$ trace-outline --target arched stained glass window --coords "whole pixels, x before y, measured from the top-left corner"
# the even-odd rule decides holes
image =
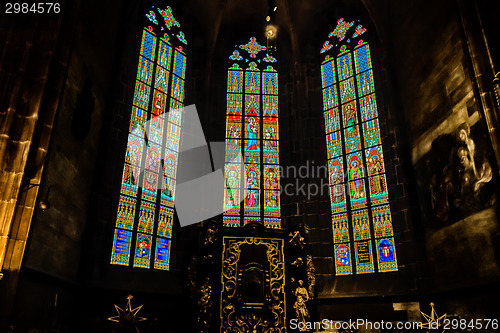
[[[278,74],[273,65],[277,61],[272,55],[266,52],[266,47],[259,44],[254,36],[248,43],[239,46],[229,57],[230,63],[227,79],[227,106],[225,184],[223,221],[225,226],[240,226],[243,219],[243,224],[254,222],[262,223],[269,228],[281,228],[280,203],[278,124]]]
[[[165,10],[153,6],[145,18],[146,22],[142,35],[140,51],[125,160],[119,200],[111,259],[111,264],[168,270],[169,266],[174,208],[175,184],[183,100],[186,63],[186,57],[182,46],[186,44],[185,37],[169,6]]]
[[[330,191],[336,274],[341,275],[394,271],[398,269],[393,234],[392,223],[385,172],[384,157],[380,133],[371,57],[370,45],[361,39],[366,30],[358,21],[347,22],[342,17],[324,43],[320,53],[326,56],[321,65],[321,71]]]

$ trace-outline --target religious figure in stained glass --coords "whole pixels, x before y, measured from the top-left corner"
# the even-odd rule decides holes
[[[255,118],[251,117],[248,121],[247,128],[248,135],[247,148],[249,150],[256,150],[257,148],[257,144],[258,128],[256,123]]]
[[[354,21],[348,21],[342,18],[337,21],[337,27],[328,35],[329,39],[324,42],[319,54],[325,54],[325,59],[321,65],[321,70],[330,190],[334,249],[336,275],[342,275],[392,271],[397,270],[397,265],[384,165],[370,51],[368,43],[360,39],[368,30]],[[345,184],[343,172],[344,164],[347,170]],[[377,253],[377,262],[374,262],[373,253]],[[374,229],[374,240],[370,230]],[[352,231],[353,240],[349,240]]]
[[[261,223],[270,228],[280,228],[280,192],[278,166],[279,160],[278,105],[278,73],[269,63],[278,62],[271,52],[262,52],[268,48],[260,45],[255,37],[251,37],[249,43],[239,45],[239,50],[235,50],[228,57],[230,64],[227,75],[226,150],[225,194],[223,222],[227,226],[239,226],[243,224],[254,222]],[[244,160],[232,165],[230,161],[236,156],[240,149]],[[239,193],[244,193],[240,198]]]
[[[115,225],[115,232],[111,257],[111,264],[169,270],[171,229],[174,212],[175,182],[182,113],[181,109],[184,96],[184,86],[186,57],[180,43],[186,44],[184,33],[179,29],[180,25],[173,16],[171,8],[162,9],[154,7],[145,15],[145,26],[142,35],[130,123],[128,142]],[[170,37],[181,36],[179,40]],[[132,243],[136,248],[131,251]],[[168,110],[168,117],[164,116]]]
[[[379,159],[378,155],[374,154],[372,158],[370,166],[369,171],[371,175],[376,175],[371,179],[373,179],[372,186],[372,192],[375,193],[381,193],[385,190],[382,175],[378,175],[383,171],[383,168]]]

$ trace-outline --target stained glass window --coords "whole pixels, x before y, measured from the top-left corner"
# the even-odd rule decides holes
[[[175,185],[184,92],[184,85],[186,66],[186,56],[182,47],[186,42],[184,34],[179,30],[180,24],[175,20],[170,7],[163,9],[153,7],[145,17],[146,24],[142,34],[139,59],[133,101],[128,140],[120,192],[111,259],[111,264],[165,270],[169,270],[173,218],[174,214]]]
[[[267,53],[266,47],[259,44],[254,36],[247,44],[243,44],[229,56],[230,64],[227,77],[226,141],[224,212],[223,220],[225,226],[239,226],[252,222],[262,223],[269,228],[281,228],[280,200],[278,102],[278,74],[276,70],[271,64],[277,61],[271,54]]]
[[[386,176],[374,84],[371,53],[369,44],[361,39],[367,30],[356,21],[349,22],[341,18],[320,51],[326,56],[321,65],[321,71],[329,178],[334,250],[336,275],[344,275],[394,271],[398,269]]]

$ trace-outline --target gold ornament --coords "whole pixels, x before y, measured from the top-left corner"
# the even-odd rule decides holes
[[[111,321],[118,323],[117,326],[133,328],[139,333],[139,330],[136,325],[138,321],[139,322],[147,320],[147,318],[137,316],[137,314],[143,306],[142,304],[133,310],[131,304],[132,295],[127,295],[127,303],[124,310],[115,304],[114,306],[118,314],[119,315],[107,318],[110,322]]]
[[[430,304],[431,308],[431,312],[430,316],[422,312],[421,313],[423,317],[427,320],[427,323],[422,325],[422,327],[428,329],[432,330],[436,330],[440,328],[443,324],[443,321],[447,318],[447,314],[441,315],[443,316],[438,316],[436,311],[435,310],[434,305],[435,305],[432,301]]]

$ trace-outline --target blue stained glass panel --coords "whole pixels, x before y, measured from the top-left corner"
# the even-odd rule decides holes
[[[352,274],[351,253],[350,246],[347,242],[346,244],[338,244],[334,245],[335,251],[335,261],[336,275],[348,275]]]
[[[112,254],[111,259],[111,264],[123,265],[128,266],[129,262],[130,251],[131,245],[131,238],[132,232],[120,229],[115,229]]]
[[[371,57],[368,44],[365,44],[365,45],[356,49],[355,48],[354,55],[355,61],[356,73],[358,73],[362,72],[371,68]]]
[[[342,56],[337,59],[337,72],[339,76],[339,81],[341,81],[350,77],[353,75],[353,69],[351,57],[351,54],[348,52]]]
[[[321,65],[322,77],[322,87],[328,87],[334,84],[335,82],[335,71],[334,62],[335,61],[331,60]]]
[[[157,240],[156,247],[156,251],[154,264],[154,268],[157,269],[162,269],[167,270],[169,269],[170,249],[170,240],[158,237]]]
[[[186,62],[186,57],[180,52],[176,50],[175,52],[174,61],[174,74],[181,78],[185,78]]]
[[[378,268],[379,272],[384,272],[397,271],[398,269],[397,261],[394,243],[394,238],[386,238],[382,239],[376,241],[377,250]]]
[[[143,31],[143,38],[141,44],[141,49],[140,53],[145,57],[151,60],[153,60],[156,47],[156,37],[154,36],[150,33],[146,31]]]
[[[378,242],[379,254],[379,259],[382,263],[394,261],[395,257],[394,256],[394,252],[392,242],[387,239],[383,239]]]

